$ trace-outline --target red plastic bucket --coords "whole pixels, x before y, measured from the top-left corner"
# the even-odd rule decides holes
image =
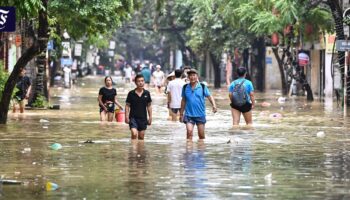
[[[116,112],[115,116],[118,123],[119,122],[124,122],[125,120],[125,112],[123,111],[118,111],[120,112]]]

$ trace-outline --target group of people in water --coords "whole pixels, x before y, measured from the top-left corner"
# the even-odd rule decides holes
[[[215,101],[206,84],[199,82],[198,71],[190,68],[185,70],[178,69],[174,71],[175,78],[168,83],[166,88],[167,98],[167,105],[173,121],[178,120],[186,125],[187,135],[187,140],[192,140],[194,127],[197,126],[199,140],[205,139],[205,125],[206,121],[205,102],[206,97],[212,106],[212,112],[217,113],[217,107]],[[152,125],[152,102],[151,93],[145,87],[145,77],[140,73],[135,76],[134,80],[136,87],[128,93],[125,103],[125,123],[128,124],[131,132],[131,139],[136,139],[143,140],[147,126]],[[254,92],[254,88],[251,81],[245,79],[246,75],[246,68],[240,66],[237,71],[239,78],[233,81],[230,85],[228,90],[232,117],[234,126],[239,125],[241,113],[243,116],[247,125],[252,125],[252,111],[255,103]],[[98,96],[98,100],[100,109],[100,121],[113,121],[115,106],[122,110],[122,105],[117,99],[117,92],[113,85],[112,77],[108,76],[105,79],[105,86],[100,88]],[[185,73],[186,81],[181,78]]]

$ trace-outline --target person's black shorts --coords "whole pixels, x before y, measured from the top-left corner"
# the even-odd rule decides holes
[[[115,109],[115,104],[113,103],[108,103],[106,104],[107,112],[114,113]],[[102,112],[104,110],[101,106],[100,108],[100,112]]]
[[[177,114],[180,110],[180,108],[171,108],[171,111],[175,114]]]
[[[251,104],[247,102],[245,105],[241,106],[236,106],[231,103],[230,105],[232,109],[233,108],[243,113],[245,113],[251,111],[252,107],[252,104]]]
[[[147,119],[131,118],[130,117],[129,124],[130,130],[131,128],[135,128],[139,131],[143,131],[147,129],[148,122]]]

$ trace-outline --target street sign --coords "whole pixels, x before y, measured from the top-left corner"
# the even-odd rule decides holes
[[[336,43],[336,50],[339,51],[349,51],[350,49],[350,41],[344,40],[337,40]]]
[[[80,56],[82,55],[82,44],[80,43],[76,43],[74,47],[74,55],[79,57]]]

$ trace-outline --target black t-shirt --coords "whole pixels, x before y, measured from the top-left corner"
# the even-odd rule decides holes
[[[115,99],[115,97],[117,94],[117,92],[115,88],[107,89],[109,88],[103,87],[99,89],[99,95],[102,95],[102,102],[105,103],[108,101],[110,101],[114,103]]]
[[[15,96],[20,97],[22,99],[24,99],[28,89],[31,84],[31,82],[29,78],[30,77],[24,76],[23,77],[19,77],[19,79],[17,83],[16,82],[16,87],[17,87],[19,91],[16,92]]]
[[[133,90],[129,92],[126,100],[126,103],[129,104],[130,108],[130,113],[129,118],[147,119],[147,105],[152,102],[150,94],[150,92],[146,90],[144,90],[141,96],[141,97],[136,94],[135,90]]]

